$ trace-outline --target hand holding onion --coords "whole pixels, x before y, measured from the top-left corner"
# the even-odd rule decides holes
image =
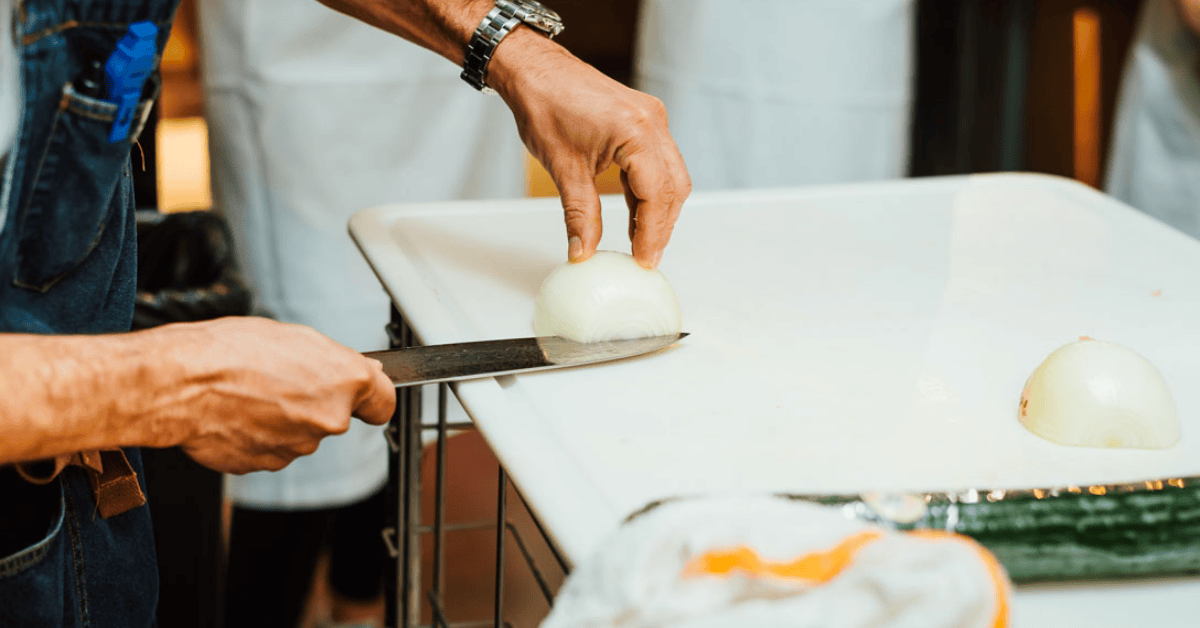
[[[499,46],[489,66],[488,81],[511,108],[521,136],[531,154],[546,167],[560,192],[568,239],[568,257],[573,263],[590,259],[602,239],[601,205],[594,178],[614,163],[620,168],[625,200],[629,210],[629,233],[634,257],[646,268],[657,268],[692,183],[681,155],[669,131],[666,109],[658,99],[619,84],[583,62],[552,41],[527,29],[516,29]]]
[[[538,336],[559,336],[580,342],[594,342],[678,334],[682,327],[679,303],[673,288],[660,271],[642,267],[632,256],[611,251],[599,251],[587,261],[563,264],[550,273],[543,282],[537,296],[534,330]]]
[[[1180,440],[1180,420],[1170,392],[1161,374],[1148,360],[1129,349],[1119,345],[1082,338],[1077,342],[1066,345],[1051,353],[1029,378],[1022,395],[1019,413],[1020,420],[1032,432],[1055,443],[1077,446],[1164,449],[1174,446]]]

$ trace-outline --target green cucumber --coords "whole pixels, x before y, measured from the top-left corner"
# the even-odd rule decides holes
[[[783,494],[778,496],[840,508],[847,517],[899,530],[933,529],[949,531],[971,537],[993,553],[1014,582],[1021,583],[1200,573],[1200,478],[1192,477],[1114,485],[1037,489],[919,493],[884,495],[805,495]],[[631,519],[682,497],[656,501],[630,515]]]
[[[969,536],[990,550],[1004,566],[1014,583],[1193,573],[1200,571],[1200,478],[1186,478],[1112,486],[1072,487],[1061,489],[916,494],[927,503],[921,516],[901,523],[882,514],[877,496],[815,496],[787,495],[783,497],[840,507],[850,516],[902,530],[921,529],[945,530]]]

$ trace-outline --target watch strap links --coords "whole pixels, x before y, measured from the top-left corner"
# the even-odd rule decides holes
[[[495,6],[485,17],[475,31],[468,45],[465,53],[461,78],[480,91],[491,94],[496,92],[486,85],[486,73],[487,67],[498,44],[514,28],[523,23],[521,19],[514,15],[505,12],[500,6]]]

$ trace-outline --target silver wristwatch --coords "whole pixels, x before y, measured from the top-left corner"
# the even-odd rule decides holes
[[[496,93],[486,85],[487,67],[498,44],[513,29],[523,23],[552,38],[562,32],[564,26],[558,14],[535,0],[496,0],[494,8],[487,14],[475,31],[467,47],[461,76],[465,81],[484,93]]]

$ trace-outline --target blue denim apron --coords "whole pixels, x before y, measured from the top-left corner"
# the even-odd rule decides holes
[[[0,198],[0,332],[63,334],[124,332],[130,327],[136,283],[136,247],[130,159],[131,139],[109,144],[107,140],[116,106],[80,92],[76,85],[93,58],[103,63],[132,22],[148,20],[159,25],[158,50],[163,50],[177,0],[27,0],[18,2],[14,25],[25,102],[17,140],[5,163]],[[0,554],[0,627],[79,626],[126,628],[154,625],[158,586],[149,510],[145,505],[107,519],[99,516],[84,470],[68,466],[51,485],[13,489],[16,474],[5,468],[0,475],[0,492],[20,497],[20,503],[0,502],[0,506],[37,525],[40,532],[26,544]],[[140,475],[142,462],[136,450],[125,450],[130,463]]]

